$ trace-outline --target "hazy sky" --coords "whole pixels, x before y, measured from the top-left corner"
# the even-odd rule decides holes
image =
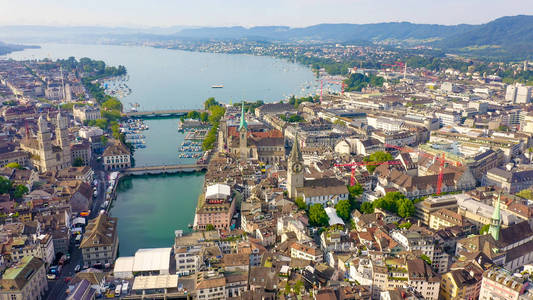
[[[84,25],[129,26],[171,26],[175,25],[218,26],[240,25],[244,26],[265,25],[285,25],[298,27],[321,23],[370,23],[388,21],[408,21],[420,23],[454,24],[463,23],[476,24],[483,23],[502,16],[522,14],[533,14],[533,0],[527,0],[266,0],[262,1],[256,0],[0,0],[0,25],[34,24],[39,25]]]

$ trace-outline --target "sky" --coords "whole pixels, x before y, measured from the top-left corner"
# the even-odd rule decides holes
[[[533,15],[533,0],[44,0],[0,0],[0,25],[67,25],[72,26],[87,25],[141,27],[198,26],[241,26],[284,25],[294,27],[302,27],[322,23],[355,23],[359,24],[396,21],[407,21],[417,23],[444,24],[448,25],[461,23],[474,24],[485,23],[498,17],[522,14]]]

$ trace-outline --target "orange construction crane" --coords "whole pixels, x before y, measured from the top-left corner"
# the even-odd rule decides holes
[[[355,171],[356,167],[360,166],[375,165],[400,165],[401,163],[402,162],[398,161],[392,160],[394,161],[376,162],[371,162],[373,161],[367,162],[354,162],[346,164],[335,164],[335,167],[351,167],[351,171],[350,186],[354,186],[355,184]]]
[[[416,150],[389,144],[385,144],[383,145],[387,148],[393,148],[401,151],[415,153],[419,154],[421,156],[427,157],[439,161],[439,172],[437,182],[437,190],[436,194],[439,195],[441,192],[443,176],[443,172],[445,164],[445,163],[449,163],[453,165],[454,163],[453,161],[446,160],[444,152],[440,158],[438,155],[431,155],[419,150]],[[462,165],[458,162],[455,163],[458,167]]]

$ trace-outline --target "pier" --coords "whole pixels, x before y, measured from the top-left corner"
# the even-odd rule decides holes
[[[174,165],[167,165],[153,166],[137,167],[125,169],[120,172],[125,176],[130,175],[148,175],[165,174],[169,174],[183,172],[195,172],[207,170],[207,164],[178,164]]]
[[[134,111],[123,113],[123,117],[128,118],[147,118],[162,117],[181,116],[185,115],[192,111],[196,111],[200,113],[205,112],[205,110],[201,109],[169,109],[165,110],[143,111]]]

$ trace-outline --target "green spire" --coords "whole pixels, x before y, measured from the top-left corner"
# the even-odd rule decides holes
[[[489,227],[489,232],[495,240],[499,240],[500,229],[501,219],[500,204],[501,192],[498,196],[497,202],[491,220],[490,229]]]
[[[289,159],[293,162],[301,162],[303,161],[302,154],[300,150],[297,134],[296,132],[295,136],[292,149],[291,150],[291,154],[290,152]]]
[[[247,130],[248,129],[247,124],[245,119],[244,102],[243,100],[241,107],[241,118],[239,127],[239,131],[243,128]]]

